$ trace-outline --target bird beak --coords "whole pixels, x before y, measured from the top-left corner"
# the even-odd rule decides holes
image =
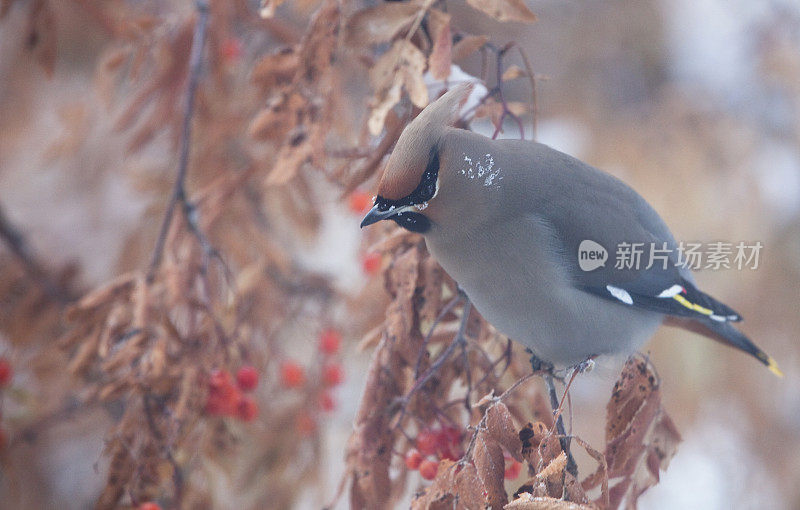
[[[371,225],[379,221],[387,219],[402,213],[414,207],[413,205],[408,205],[384,211],[380,211],[377,204],[366,214],[360,225],[361,228]]]

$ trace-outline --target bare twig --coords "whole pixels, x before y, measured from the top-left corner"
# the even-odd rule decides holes
[[[461,293],[455,297],[444,307],[442,309],[432,324],[428,332],[423,341],[415,366],[415,379],[419,378],[422,361],[427,350],[427,346],[436,328],[444,317],[451,311],[462,297]]]
[[[396,399],[394,403],[399,409],[399,417],[397,418],[395,427],[401,427],[404,418],[406,413],[408,404],[414,394],[422,388],[441,368],[457,347],[467,342],[465,335],[467,322],[471,309],[471,303],[466,295],[460,294],[456,298],[446,305],[429,332],[429,337],[439,319],[447,314],[446,308],[452,308],[459,299],[464,299],[464,305],[462,311],[462,316],[458,332],[453,340],[426,371],[422,375],[415,378],[415,383],[409,391],[404,395]],[[422,352],[426,349],[423,345]]]
[[[527,55],[520,45],[516,45],[518,51],[523,62],[530,81],[531,89],[531,99],[530,106],[531,110],[532,136],[532,140],[536,141],[537,135],[538,105],[537,99],[536,80],[531,64]]]
[[[525,139],[524,132],[524,128],[521,119],[509,110],[508,105],[503,94],[503,80],[502,76],[503,72],[502,60],[506,52],[510,50],[516,43],[512,42],[497,51],[496,76],[497,83],[496,87],[498,98],[502,106],[502,112],[494,133],[491,139],[496,139],[502,128],[503,122],[506,116],[510,117],[517,123],[521,139]]]
[[[162,259],[168,231],[173,219],[176,206],[181,203],[191,227],[196,234],[199,230],[195,230],[189,214],[189,208],[186,194],[185,183],[190,153],[191,133],[191,123],[194,111],[195,96],[202,64],[202,57],[209,11],[207,0],[197,0],[196,5],[198,17],[194,30],[189,64],[187,89],[180,143],[180,152],[177,176],[164,217],[148,271],[147,276],[147,281],[152,282]]]
[[[466,341],[465,335],[466,325],[471,309],[471,302],[465,297],[464,305],[462,311],[461,323],[456,337],[440,355],[422,376],[418,378],[413,386],[403,399],[406,401],[417,391],[427,383],[437,372],[455,350],[459,346]]]
[[[172,467],[173,473],[174,497],[177,507],[181,506],[183,495],[184,478],[182,468],[172,454],[172,445],[163,444],[161,448],[166,459]],[[143,403],[145,411],[146,420],[151,433],[156,440],[163,443],[165,440],[164,436],[158,428],[153,414],[152,403],[156,399],[151,393],[147,392],[143,395]],[[159,403],[162,408],[163,404]]]
[[[2,208],[0,208],[0,236],[16,259],[20,262],[28,276],[36,282],[47,295],[50,298],[58,302],[63,303],[69,300],[69,297],[63,288],[52,280],[43,266],[36,260],[24,238],[17,228],[13,225],[5,214]]]

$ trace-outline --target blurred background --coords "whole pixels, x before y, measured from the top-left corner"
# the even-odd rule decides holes
[[[800,5],[796,1],[700,0],[527,1],[539,20],[531,25],[495,22],[461,2],[447,2],[454,30],[487,35],[497,47],[513,40],[526,50],[537,77],[537,139],[620,177],[645,197],[664,218],[679,241],[763,243],[758,268],[697,271],[698,285],[745,316],[741,329],[777,360],[786,377],[777,379],[755,360],[686,331],[663,328],[645,348],[661,376],[664,404],[684,438],[662,481],[641,499],[642,509],[800,508],[800,218]],[[128,271],[146,269],[175,174],[176,144],[171,134],[156,134],[144,144],[119,124],[137,90],[123,78],[106,76],[122,33],[108,27],[117,20],[109,8],[83,2],[3,1],[0,22],[0,205],[6,222],[23,235],[29,252],[46,271],[78,296]],[[3,397],[1,426],[7,438],[0,456],[0,507],[17,508],[90,508],[107,482],[108,459],[101,454],[120,409],[81,406],[85,388],[64,371],[69,359],[50,352],[53,342],[66,330],[57,307],[44,318],[25,301],[27,269],[18,265],[6,241],[3,250],[0,356],[10,359],[15,375]],[[381,321],[386,298],[376,261],[358,228],[363,205],[347,200],[339,183],[308,181],[318,219],[304,231],[277,191],[264,191],[270,225],[287,267],[322,279],[333,298],[320,300],[309,321],[299,314],[281,328],[280,351],[295,360],[315,359],[319,335],[332,323],[343,338],[337,360],[345,380],[332,394],[336,404],[315,422],[313,444],[288,449],[285,456],[314,459],[314,466],[296,471],[294,492],[285,501],[297,508],[319,508],[333,496],[344,468],[345,446],[365,382],[370,349],[357,349],[360,339]],[[297,41],[317,3],[289,1],[267,23],[257,20],[257,6],[243,2],[236,15],[254,17],[220,40],[211,39],[209,52],[231,59],[207,65],[226,68],[226,83],[201,84],[200,98],[218,93],[260,105],[267,96],[251,87],[249,61]],[[574,431],[590,443],[603,444],[605,404],[622,360],[604,360],[592,373],[580,376],[572,388]],[[193,9],[181,3],[147,2],[144,8],[155,22],[136,25],[138,45],[156,44],[161,32],[178,33]],[[358,124],[366,112],[363,70],[341,82],[338,124]],[[245,475],[237,470],[238,481],[210,482],[232,507],[259,507],[234,489]],[[258,356],[260,336],[249,345],[251,359],[276,386],[283,369]],[[245,254],[249,235],[232,225],[212,233],[212,242],[226,239]],[[202,111],[202,118],[251,119],[255,109]],[[232,146],[248,136],[246,122],[217,135],[205,128],[200,137],[226,136]],[[508,96],[526,102],[531,90],[526,79],[507,83]],[[458,63],[466,73],[481,76],[481,57],[478,53]],[[267,389],[258,394],[262,416],[280,407]],[[213,182],[211,174],[191,175],[191,190]],[[169,109],[156,98],[136,115]],[[212,164],[237,166],[223,153],[212,156]],[[181,112],[183,86],[167,102]],[[227,471],[223,462],[208,469],[208,480]],[[375,186],[373,177],[358,188],[370,198]],[[191,30],[174,46],[186,51]],[[71,387],[69,399],[51,387]],[[241,431],[235,434],[243,445],[253,440]],[[355,56],[340,63],[358,70]],[[512,123],[502,136],[518,136]],[[57,411],[74,400],[72,412]],[[282,227],[284,215],[295,223]]]

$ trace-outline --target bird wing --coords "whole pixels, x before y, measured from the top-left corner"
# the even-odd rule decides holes
[[[741,320],[741,316],[729,307],[696,288],[691,271],[681,263],[677,243],[665,223],[650,205],[635,191],[618,179],[558,151],[539,145],[540,161],[535,177],[537,189],[529,210],[550,227],[559,256],[558,260],[576,288],[595,295],[627,305],[668,315],[725,322]],[[589,248],[599,245],[608,253],[604,264],[591,263],[591,259],[581,260],[583,248]],[[566,180],[559,172],[569,172]]]

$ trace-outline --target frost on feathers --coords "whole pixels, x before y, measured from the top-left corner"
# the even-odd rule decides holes
[[[459,172],[470,179],[480,178],[478,179],[484,179],[484,186],[489,187],[496,184],[495,180],[499,181],[503,177],[499,177],[500,169],[495,167],[495,162],[493,156],[487,153],[476,162],[469,156],[465,154],[463,156],[465,165]]]

